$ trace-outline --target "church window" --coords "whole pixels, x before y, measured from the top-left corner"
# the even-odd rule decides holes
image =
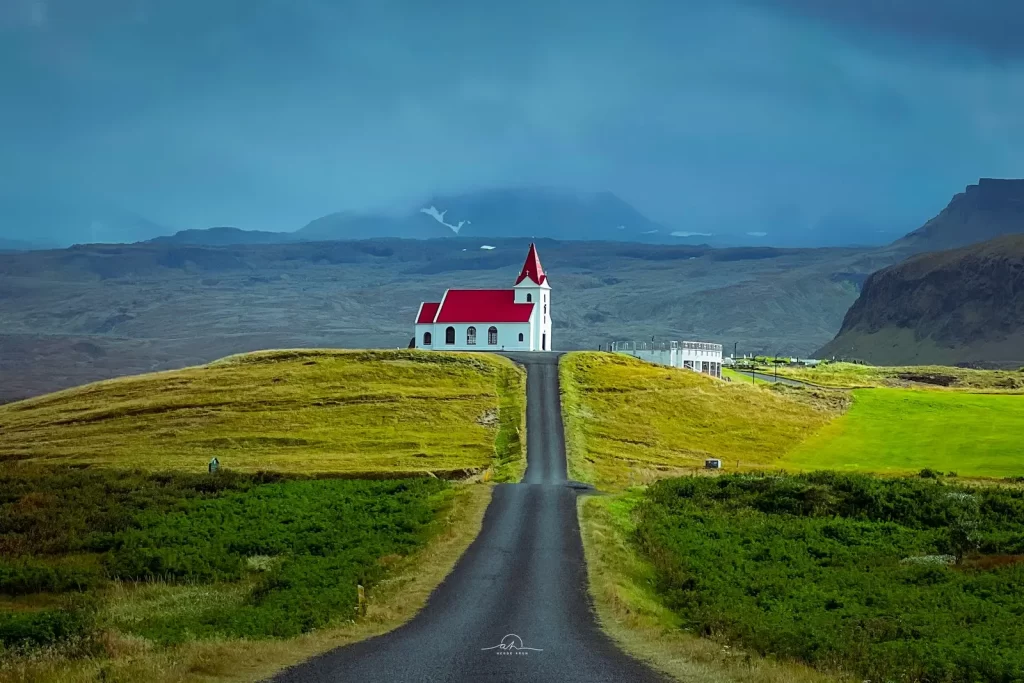
[[[423,337],[423,345],[427,346],[431,345],[432,341],[432,336],[430,332],[424,332]]]
[[[519,333],[518,337],[518,341],[521,342],[525,341],[524,340],[524,335],[523,333]]]
[[[476,328],[472,326],[467,328],[467,336],[466,341],[467,345],[476,345]]]
[[[445,344],[455,344],[455,340],[456,334],[454,327],[450,326],[446,328],[445,337]]]
[[[529,302],[527,303],[532,302],[532,295],[529,293],[528,292],[526,296],[526,301]]]
[[[488,345],[497,345],[498,341],[498,331],[496,327],[492,326],[488,329]]]

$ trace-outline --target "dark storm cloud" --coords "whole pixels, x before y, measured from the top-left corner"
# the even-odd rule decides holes
[[[824,21],[845,31],[873,31],[904,41],[941,48],[960,47],[994,59],[1024,59],[1024,3],[1019,0],[746,0],[749,4],[770,9],[778,9]]]
[[[932,57],[942,31],[910,33],[905,11],[856,13],[854,3],[781,0],[667,2],[534,0],[506,3],[403,0],[218,0],[10,0],[0,15],[0,76],[4,83],[0,125],[3,171],[20,193],[103,200],[178,228],[222,223],[268,229],[291,229],[332,210],[406,206],[429,193],[482,186],[551,184],[617,192],[642,210],[682,230],[704,232],[721,223],[749,223],[793,205],[809,220],[838,211],[913,222],[937,211],[950,194],[980,175],[1022,175],[1021,67]],[[878,37],[907,36],[899,50],[875,50]],[[1012,27],[1014,14],[990,17]],[[958,17],[938,4],[949,25]]]

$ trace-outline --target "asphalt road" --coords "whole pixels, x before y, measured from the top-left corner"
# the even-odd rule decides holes
[[[776,377],[771,374],[766,374],[754,371],[754,376],[758,382],[772,383],[777,382],[785,385],[797,387],[811,387],[814,386],[804,382],[783,377]],[[749,383],[751,382],[751,373],[748,371],[741,371],[737,370],[736,372],[742,375],[745,380]],[[741,379],[735,378],[733,382],[741,382]]]
[[[586,570],[576,511],[576,491],[568,485],[559,393],[556,354],[527,354],[510,356],[527,367],[527,470],[522,483],[497,486],[479,535],[444,582],[433,593],[424,609],[408,624],[385,635],[332,651],[285,671],[272,680],[282,683],[409,681],[479,682],[486,681],[581,683],[623,681],[642,683],[667,680],[623,653],[597,628],[586,586]]]

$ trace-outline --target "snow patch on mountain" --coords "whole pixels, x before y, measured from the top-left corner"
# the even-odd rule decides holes
[[[434,206],[432,205],[427,208],[421,208],[420,212],[429,216],[430,216],[443,225],[451,229],[454,233],[458,234],[461,229],[464,225],[471,224],[468,220],[461,221],[457,224],[450,224],[445,221],[445,216],[448,210],[440,211]]]

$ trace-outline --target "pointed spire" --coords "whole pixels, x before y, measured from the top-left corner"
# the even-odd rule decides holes
[[[531,243],[529,251],[525,262],[515,284],[518,285],[524,280],[528,278],[537,285],[542,285],[546,280],[546,276],[541,265],[537,252],[535,244]]]

